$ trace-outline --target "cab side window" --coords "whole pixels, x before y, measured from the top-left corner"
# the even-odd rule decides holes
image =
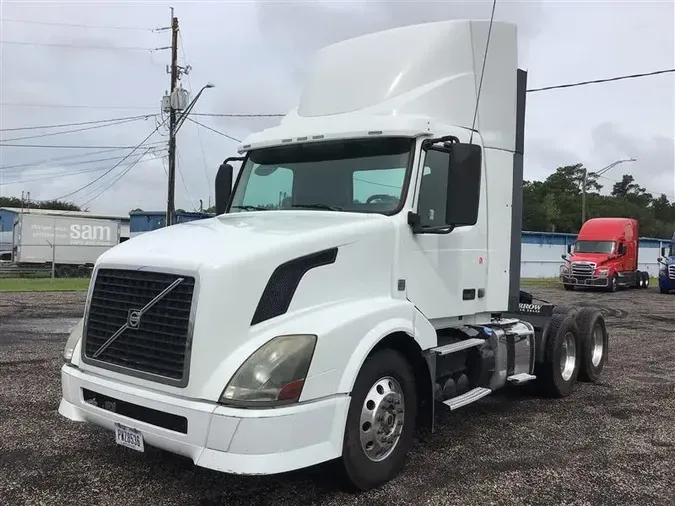
[[[420,225],[424,227],[442,226],[445,224],[447,200],[448,167],[450,162],[450,153],[434,150],[429,150],[427,154],[421,182],[418,207],[418,213],[420,216]]]
[[[482,156],[481,147],[472,144],[454,143],[450,148],[444,149],[431,148],[427,150],[420,187],[417,212],[422,229],[432,227],[439,228],[470,226],[477,224],[480,198]]]

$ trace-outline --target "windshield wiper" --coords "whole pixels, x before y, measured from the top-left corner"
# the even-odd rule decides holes
[[[261,211],[267,210],[267,208],[258,206],[246,205],[234,205],[230,207],[232,208],[241,209],[249,211],[252,210],[263,210]]]
[[[314,203],[308,204],[295,204],[290,207],[299,208],[322,209],[336,211],[342,211],[343,209],[339,207],[327,205],[328,204]]]

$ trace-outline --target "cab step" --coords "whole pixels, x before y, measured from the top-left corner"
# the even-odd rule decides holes
[[[507,377],[507,381],[517,385],[523,384],[536,379],[536,376],[526,373],[520,373]]]
[[[482,345],[485,341],[484,339],[474,338],[470,338],[465,340],[454,343],[433,348],[432,347],[430,351],[435,354],[441,356],[457,352],[466,349]]]
[[[443,404],[447,405],[451,410],[455,410],[459,408],[474,402],[488,395],[492,392],[489,388],[477,387],[459,396],[443,401]]]

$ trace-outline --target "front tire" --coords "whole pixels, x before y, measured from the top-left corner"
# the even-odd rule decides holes
[[[618,278],[617,274],[614,274],[610,280],[609,291],[612,292],[617,292],[618,290]]]
[[[367,358],[358,375],[352,393],[352,397],[347,417],[343,446],[342,465],[350,488],[365,491],[378,487],[395,477],[403,468],[406,456],[412,445],[414,428],[417,411],[417,398],[414,372],[411,366],[399,352],[391,349],[382,349]]]
[[[649,288],[650,282],[650,276],[648,272],[642,272],[643,280],[643,288],[645,288],[645,289]]]

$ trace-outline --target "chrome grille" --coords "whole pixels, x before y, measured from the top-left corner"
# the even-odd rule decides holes
[[[675,280],[675,265],[670,265],[668,268],[669,278]]]
[[[190,344],[190,320],[195,282],[193,277],[173,274],[132,270],[100,269],[97,273],[85,324],[86,328],[83,344],[85,362],[115,370],[121,368],[120,372],[143,377],[153,380],[182,384],[187,378],[186,354]],[[134,311],[141,310],[176,281],[176,286],[157,301],[135,322],[130,315]],[[110,341],[117,332],[117,337]]]
[[[595,264],[587,262],[573,262],[571,268],[571,272],[573,276],[578,277],[591,277],[595,270]]]

